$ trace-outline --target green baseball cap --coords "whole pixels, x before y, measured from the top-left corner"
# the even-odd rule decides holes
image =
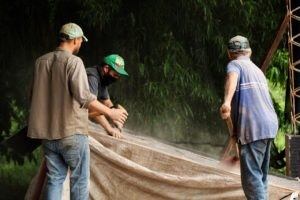
[[[74,23],[68,23],[64,25],[61,28],[59,33],[61,33],[69,36],[69,39],[73,39],[82,37],[85,42],[89,41],[88,40],[84,35],[82,30],[81,27]]]
[[[109,66],[120,75],[124,76],[128,76],[128,74],[125,70],[124,65],[125,67],[124,59],[120,56],[116,54],[111,54],[111,55],[104,57],[104,58],[103,62]]]
[[[228,45],[228,50],[231,52],[245,51],[249,51],[251,50],[249,42],[247,38],[239,35],[238,35],[234,37],[229,40]]]

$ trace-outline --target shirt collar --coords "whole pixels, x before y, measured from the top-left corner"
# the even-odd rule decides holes
[[[61,47],[58,47],[54,50],[57,51],[62,51],[67,52],[71,54],[72,53],[68,51]]]

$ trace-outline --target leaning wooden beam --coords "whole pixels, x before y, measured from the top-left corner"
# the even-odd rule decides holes
[[[287,14],[286,14],[281,24],[278,28],[277,33],[273,42],[263,61],[261,67],[261,69],[265,74],[270,62],[273,55],[277,49],[280,42],[288,26],[289,19],[289,15]]]

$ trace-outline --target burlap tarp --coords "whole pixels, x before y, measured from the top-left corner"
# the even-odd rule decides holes
[[[91,163],[90,172],[91,172],[90,183],[90,199],[101,200],[152,200],[175,199],[202,199],[206,200],[215,199],[245,199],[241,186],[239,172],[235,169],[227,168],[216,160],[212,159],[164,144],[151,138],[133,135],[125,132],[123,139],[116,139],[107,135],[100,129],[95,126],[91,126],[90,135]],[[296,181],[270,176],[269,186],[270,200],[289,199],[292,192],[300,192],[300,183]],[[39,171],[32,181],[28,189],[25,199],[41,199],[42,190],[45,179],[45,166],[42,164]],[[69,199],[69,179],[66,178],[63,191],[63,199]]]

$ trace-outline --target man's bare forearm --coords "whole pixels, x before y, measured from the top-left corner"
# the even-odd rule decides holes
[[[104,115],[97,115],[99,116],[90,117],[90,120],[102,126],[105,130],[109,132],[111,128],[112,128],[110,124]]]
[[[89,102],[88,108],[90,115],[89,115],[90,117],[99,115],[103,115],[111,119],[111,120],[115,120],[121,123],[122,125],[126,121],[128,114],[126,111],[127,110],[115,109],[111,109],[103,104],[96,100],[95,100],[90,103]]]
[[[111,112],[110,108],[109,108],[103,104],[96,100],[95,100],[91,102],[88,106],[89,113],[98,113],[98,115],[110,116],[110,112]]]
[[[227,74],[226,78],[225,87],[224,97],[224,101],[221,107],[220,108],[220,112],[222,119],[227,119],[230,117],[231,111],[231,102],[235,92],[237,84],[238,76],[238,74],[234,72],[230,72],[232,73]]]
[[[109,99],[104,99],[106,100],[101,100],[101,104],[102,103],[106,106],[110,108],[113,106],[114,106],[111,100]]]
[[[228,74],[226,78],[225,89],[224,100],[224,104],[230,104],[234,95],[236,88],[237,84],[238,74],[233,72],[232,72]]]

